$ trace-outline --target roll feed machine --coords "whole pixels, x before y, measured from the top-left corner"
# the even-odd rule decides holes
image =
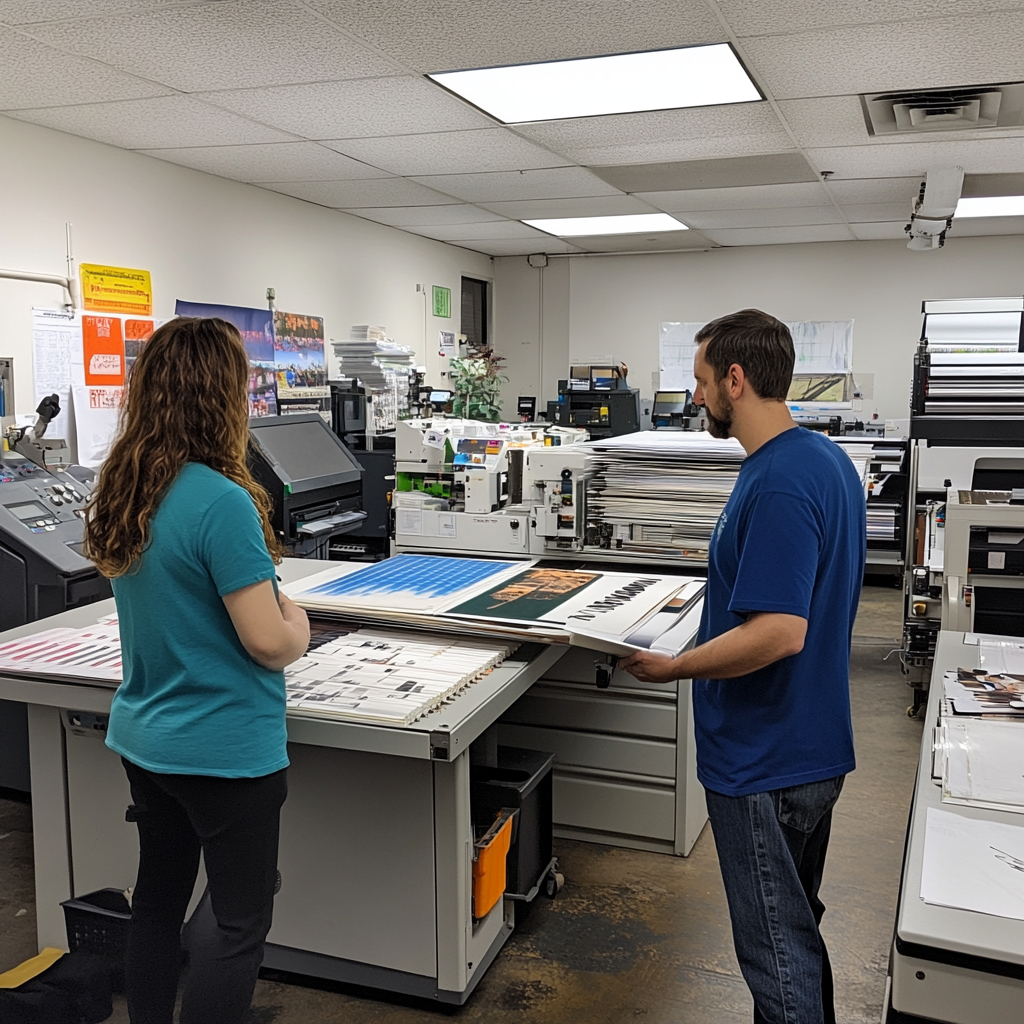
[[[443,549],[478,554],[481,550],[509,554],[529,555],[529,502],[524,490],[525,462],[530,452],[568,450],[572,442],[586,436],[582,431],[530,425],[493,424],[454,419],[399,421],[396,432],[396,488],[393,498],[395,514],[395,546],[397,550]]]
[[[249,467],[255,478],[269,493],[273,502],[272,527],[291,555],[326,557],[329,540],[354,529],[364,521],[366,515],[361,509],[361,484],[363,469],[338,437],[317,413],[256,418],[250,421]]]

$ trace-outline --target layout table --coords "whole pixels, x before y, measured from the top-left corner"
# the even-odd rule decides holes
[[[905,1019],[953,1024],[1019,1024],[1024,1017],[1024,921],[927,904],[920,896],[928,808],[937,808],[966,817],[1024,826],[1024,815],[941,802],[941,779],[933,778],[933,736],[939,722],[943,698],[943,675],[952,669],[977,667],[979,646],[964,643],[964,632],[941,631],[938,639],[904,860],[890,972],[891,990],[887,1022],[901,1024]],[[1019,723],[1024,742],[1024,722]]]

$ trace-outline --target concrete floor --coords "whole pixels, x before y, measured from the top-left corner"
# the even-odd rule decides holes
[[[712,834],[707,827],[689,858],[683,859],[566,841],[557,844],[568,885],[553,902],[540,898],[529,911],[467,1005],[456,1012],[406,1001],[385,1001],[365,993],[329,986],[305,987],[288,978],[266,976],[258,985],[250,1024],[428,1024],[450,1015],[464,1024],[505,1021],[535,1024],[622,1024],[633,1019],[648,1024],[738,1024],[751,1021],[751,1002],[737,969]],[[901,593],[890,587],[865,587],[855,632],[851,680],[859,769],[849,777],[835,813],[833,836],[822,896],[829,909],[822,924],[836,973],[838,1017],[841,1024],[879,1024],[905,831],[921,732],[921,722],[906,719],[910,690],[902,681],[895,657],[882,661],[900,636]],[[31,815],[27,804],[0,800],[0,971],[36,953],[31,865]],[[127,1024],[124,1002],[119,999],[111,1022]]]

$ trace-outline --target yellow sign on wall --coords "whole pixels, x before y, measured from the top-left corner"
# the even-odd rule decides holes
[[[153,311],[151,272],[135,269],[86,264],[80,264],[82,302],[84,310],[105,313],[117,313],[151,316]]]

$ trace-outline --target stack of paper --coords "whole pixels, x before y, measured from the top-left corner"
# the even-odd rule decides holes
[[[920,896],[927,903],[1024,921],[1024,828],[990,820],[972,818],[934,808],[928,808]]]
[[[649,647],[652,639],[640,627],[655,620],[667,630],[701,595],[704,583],[688,577],[641,573],[609,572],[539,566],[529,561],[505,561],[444,556],[406,554],[350,572],[348,567],[336,567],[283,588],[301,607],[347,620],[372,621],[422,629],[587,646],[606,651],[609,640],[623,644],[630,650]],[[644,637],[645,642],[630,643],[632,636]]]
[[[408,412],[408,396],[414,356],[413,350],[387,339],[385,328],[368,325],[356,325],[351,328],[349,340],[332,342],[335,353],[339,357],[341,376],[359,380],[373,395],[374,429],[377,433],[394,429],[396,421]]]
[[[49,678],[64,677],[83,680],[119,683],[122,677],[121,646],[116,622],[100,624],[83,629],[55,628],[0,645],[0,673]]]
[[[490,671],[512,653],[513,647],[495,642],[457,641],[394,631],[362,629],[340,633],[287,668],[285,674],[289,710],[326,717],[383,724],[406,725],[435,708]]]
[[[717,440],[705,432],[645,431],[588,444],[595,475],[588,487],[588,536],[591,528],[618,550],[666,556],[676,563],[706,564],[711,535],[731,493],[745,453],[736,440]]]
[[[1024,726],[1017,722],[978,718],[944,718],[941,733],[943,756],[942,790],[943,801],[1024,813]]]
[[[894,540],[896,533],[896,515],[897,511],[895,507],[871,505],[867,506],[867,539],[886,540]]]

